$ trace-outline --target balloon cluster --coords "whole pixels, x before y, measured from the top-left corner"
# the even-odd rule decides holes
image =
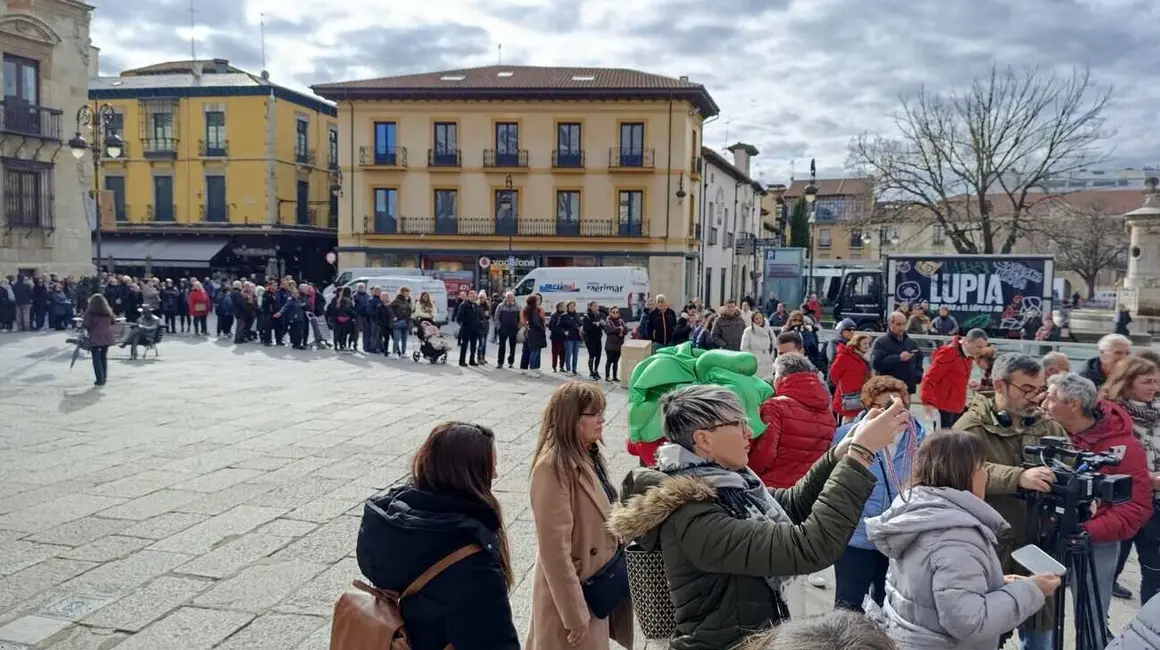
[[[685,343],[675,347],[662,348],[640,362],[633,370],[628,388],[629,453],[639,457],[648,465],[652,465],[655,450],[665,441],[659,404],[661,397],[672,390],[693,384],[709,384],[721,386],[736,394],[747,416],[749,426],[755,438],[764,433],[766,426],[759,416],[760,404],[773,396],[773,389],[768,382],[756,377],[757,361],[751,353],[728,350],[704,350]]]

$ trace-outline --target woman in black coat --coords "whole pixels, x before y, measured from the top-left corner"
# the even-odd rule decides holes
[[[415,594],[402,600],[400,607],[412,650],[442,650],[448,646],[460,650],[519,650],[519,639],[513,624],[509,596],[513,578],[509,549],[499,503],[491,491],[496,464],[495,433],[483,426],[449,421],[436,427],[412,459],[410,482],[371,499],[365,506],[356,551],[360,570],[377,588],[402,592],[435,563],[462,549],[469,554],[444,569]]]

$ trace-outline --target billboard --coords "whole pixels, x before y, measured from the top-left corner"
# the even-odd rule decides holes
[[[915,304],[925,301],[929,302],[931,314],[945,305],[964,330],[975,327],[1002,330],[1017,330],[1034,314],[1050,312],[1054,261],[1046,257],[978,256],[944,257],[889,257],[888,281],[893,302]]]

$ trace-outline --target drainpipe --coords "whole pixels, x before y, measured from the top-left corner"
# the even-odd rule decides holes
[[[736,240],[738,216],[738,211],[739,197],[738,190],[742,183],[735,181],[734,196],[732,230],[734,234],[734,241],[730,252],[731,256],[730,275],[733,280],[735,280],[736,270],[735,266],[736,260]],[[734,297],[740,302],[741,296]]]
[[[672,113],[673,109],[673,101],[674,97],[672,91],[670,91],[668,114],[668,138],[667,142],[668,158],[666,165],[667,176],[666,185],[666,209],[665,214],[666,218],[665,239],[665,246],[667,251],[670,232],[670,221],[672,192],[671,187],[671,168],[673,153],[672,139],[673,123]]]
[[[708,176],[707,165],[703,163],[701,174],[701,203],[699,207],[699,220],[702,228],[699,242],[698,267],[698,286],[702,286],[701,293],[707,296],[711,288],[703,285],[704,275],[704,265],[705,241],[707,237],[706,208],[708,188]],[[703,148],[705,126],[719,119],[719,115],[702,121],[701,142],[701,148]],[[694,154],[701,154],[699,148]],[[704,300],[707,305],[708,300]]]
[[[353,239],[355,232],[356,217],[355,212],[355,176],[356,170],[354,150],[355,142],[354,132],[355,128],[355,122],[354,118],[355,110],[355,104],[348,96],[348,103],[350,107],[350,116],[349,153],[351,163],[350,168],[350,184],[349,201],[351,216],[351,234]],[[361,235],[358,239],[361,244],[363,239]]]

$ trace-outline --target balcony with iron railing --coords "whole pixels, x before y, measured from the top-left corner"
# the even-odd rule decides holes
[[[155,138],[142,138],[143,154],[146,159],[176,159],[177,155],[178,139],[169,137],[159,137]]]
[[[228,223],[230,220],[230,205],[215,206],[210,208],[205,205],[199,205],[199,211],[200,221],[208,223]]]
[[[199,155],[202,157],[212,157],[223,158],[228,156],[229,144],[229,139],[223,140],[208,141],[200,140],[198,142]]]
[[[0,132],[8,133],[56,141],[60,141],[62,137],[62,110],[40,106],[28,103],[14,97],[6,97],[1,100],[2,108],[0,112]]]
[[[165,205],[156,207],[152,204],[146,205],[146,220],[152,222],[159,222],[170,223],[176,221],[176,205]]]
[[[552,165],[554,169],[568,169],[583,170],[585,167],[585,150],[552,150]]]
[[[483,152],[483,167],[488,168],[525,169],[529,166],[528,158],[528,151],[523,149],[512,151],[499,151],[490,149]]]
[[[404,168],[408,167],[407,152],[406,147],[398,147],[383,149],[370,146],[361,146],[359,150],[359,165],[366,166],[392,168]]]
[[[295,164],[311,166],[315,165],[316,159],[316,151],[313,149],[305,149],[295,148]]]
[[[653,171],[655,167],[655,148],[634,148],[612,147],[609,151],[609,169],[614,170],[637,171]]]
[[[364,219],[364,231],[368,234],[399,235],[441,235],[523,237],[554,237],[563,236],[587,238],[639,238],[648,236],[648,222],[640,219],[622,220],[616,217],[573,219],[566,218],[484,217],[401,217],[384,213],[379,213]]]
[[[434,168],[457,168],[461,167],[461,150],[457,149],[429,149],[427,165]]]

